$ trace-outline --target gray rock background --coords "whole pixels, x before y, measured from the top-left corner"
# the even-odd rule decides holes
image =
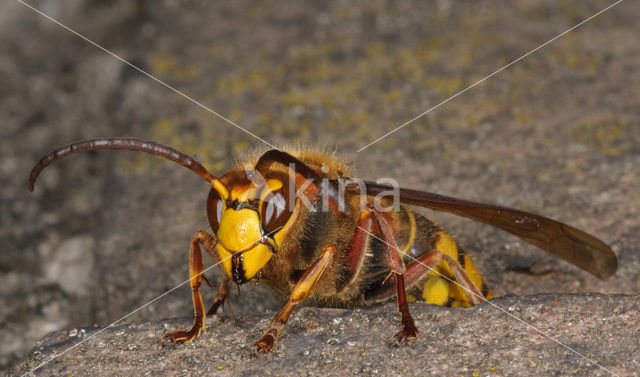
[[[78,346],[37,370],[40,375],[106,376],[135,375],[194,375],[241,376],[286,375],[440,376],[445,375],[483,376],[492,375],[544,376],[555,375],[602,376],[634,376],[639,369],[638,346],[640,312],[638,296],[592,295],[541,295],[520,297],[505,296],[468,310],[451,309],[418,303],[410,304],[421,335],[412,347],[389,348],[385,343],[397,330],[399,319],[392,305],[374,308],[338,309],[302,308],[292,319],[275,352],[267,357],[250,358],[250,346],[258,339],[269,320],[266,316],[253,314],[236,318],[225,316],[217,317],[197,341],[175,348],[160,348],[158,334],[169,328],[190,326],[190,320],[178,320],[138,323],[109,328],[93,337],[99,329],[77,329],[52,333],[38,343],[35,349],[27,358],[16,365],[16,372],[25,373],[79,342],[85,340]],[[553,336],[561,345],[542,335],[536,329]],[[524,325],[511,316],[522,319],[532,326]],[[585,356],[580,357],[564,345]]]
[[[323,143],[347,157],[363,178],[395,177],[403,186],[525,209],[564,221],[597,235],[613,247],[619,258],[619,272],[603,282],[492,228],[453,216],[423,211],[450,230],[476,260],[495,294],[578,293],[628,294],[636,296],[559,296],[571,305],[548,305],[557,299],[505,297],[538,321],[540,309],[566,316],[548,331],[591,334],[579,349],[624,374],[638,369],[637,296],[640,291],[640,165],[638,3],[627,0],[361,153],[354,151],[611,4],[604,1],[393,2],[255,3],[239,1],[223,5],[200,1],[74,1],[35,1],[30,4],[270,142]],[[3,371],[25,371],[39,361],[37,352],[58,351],[70,343],[68,329],[107,325],[187,279],[188,241],[198,228],[207,227],[204,206],[208,189],[201,179],[180,167],[150,156],[125,152],[102,152],[75,156],[45,169],[32,195],[25,188],[30,167],[50,149],[76,140],[100,136],[135,136],[164,142],[199,158],[215,175],[226,171],[234,157],[265,145],[13,0],[0,5],[0,301],[0,366]],[[537,374],[531,365],[543,365],[544,371],[560,375],[597,373],[573,355],[531,340],[524,326],[514,321],[497,326],[500,315],[488,310],[455,311],[413,304],[424,334],[414,349],[387,350],[379,340],[397,326],[394,306],[352,311],[305,309],[294,315],[281,351],[265,362],[224,364],[224,374],[240,373],[234,366],[301,374],[298,348],[317,356],[311,368],[343,351],[344,344],[327,344],[334,316],[380,322],[382,331],[345,325],[340,339],[355,342],[354,348],[372,350],[358,359],[375,367],[402,355],[423,358],[420,371],[450,373],[517,374],[498,363],[509,349],[511,366]],[[185,326],[192,316],[189,288],[184,286],[132,315],[121,329],[110,329],[66,356],[40,374],[65,373],[63,361],[75,375],[101,352],[113,353],[130,343],[143,352],[166,357],[165,375],[207,371],[176,362],[195,350],[208,359],[242,357],[280,304],[262,287],[249,299],[233,295],[233,307],[241,322],[227,321],[206,331],[203,339],[176,352],[154,348],[165,324]],[[475,338],[500,328],[505,344],[485,343],[481,354],[499,368],[487,371],[475,363],[442,362],[438,355],[467,354]],[[601,334],[586,331],[603,318],[615,328]],[[115,358],[119,369],[110,367],[114,374],[143,373]],[[614,334],[624,347],[618,350],[602,334]],[[409,369],[379,370],[383,374],[409,374]],[[455,320],[444,325],[432,319],[451,315]],[[451,332],[444,348],[434,345]],[[34,353],[10,370],[33,347]],[[308,327],[299,324],[306,318],[315,318]],[[152,322],[176,316],[185,320]],[[586,314],[588,322],[569,319]]]

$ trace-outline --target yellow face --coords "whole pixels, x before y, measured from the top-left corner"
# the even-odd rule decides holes
[[[245,208],[237,210],[226,207],[222,215],[217,233],[218,241],[216,247],[226,273],[236,283],[243,283],[251,279],[268,262],[272,255],[268,246],[260,242],[262,235],[260,220],[257,212],[251,209]]]
[[[211,208],[210,219],[213,229],[217,228],[216,234],[218,240],[216,248],[226,274],[235,282],[241,284],[251,279],[265,266],[286,236],[288,227],[292,212],[286,204],[286,192],[283,188],[283,182],[278,179],[266,179],[266,185],[255,187],[252,183],[246,182],[237,183],[230,189],[225,199],[214,193],[210,204]]]

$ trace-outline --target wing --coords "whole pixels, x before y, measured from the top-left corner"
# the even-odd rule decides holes
[[[510,208],[474,202],[421,191],[400,188],[400,202],[451,213],[494,226],[512,234],[537,247],[553,254],[581,268],[602,279],[609,277],[617,270],[617,260],[615,254],[605,243],[593,236],[566,224],[538,215]],[[381,185],[371,182],[364,182],[368,195],[376,195],[383,192],[393,192],[393,187]]]

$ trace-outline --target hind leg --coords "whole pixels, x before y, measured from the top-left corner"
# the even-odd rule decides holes
[[[483,302],[489,295],[488,293],[480,290],[473,282],[465,270],[457,261],[441,251],[437,249],[416,258],[407,265],[404,275],[404,284],[406,288],[411,287],[418,282],[427,278],[430,272],[444,261],[448,263],[454,274],[455,278],[451,278],[436,272],[436,276],[431,276],[425,283],[423,296],[427,302],[439,305],[446,305],[449,295],[449,285],[457,285],[467,296],[467,300],[472,306]],[[372,301],[381,301],[389,298],[398,293],[396,285],[390,281],[386,281],[372,294],[367,298]],[[438,282],[442,282],[442,286],[438,286]]]
[[[369,208],[373,213],[383,240],[383,247],[385,251],[387,261],[389,265],[390,273],[389,277],[393,276],[396,290],[397,303],[398,311],[401,315],[401,331],[395,334],[390,345],[399,345],[405,343],[409,343],[416,338],[418,331],[412,317],[409,312],[405,289],[405,274],[408,273],[402,258],[402,252],[398,247],[395,239],[393,230],[386,220],[383,214],[372,208]],[[387,283],[391,283],[388,277],[383,284]]]

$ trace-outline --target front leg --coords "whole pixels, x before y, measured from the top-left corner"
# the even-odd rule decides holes
[[[199,230],[194,236],[191,243],[189,261],[190,287],[191,285],[193,303],[195,315],[194,323],[191,329],[187,331],[175,331],[165,334],[163,338],[163,346],[171,344],[186,342],[190,341],[199,335],[204,325],[205,313],[200,288],[201,282],[207,280],[202,273],[203,269],[202,253],[199,244],[202,244],[209,253],[217,259],[217,255],[215,251],[216,240],[213,236],[203,230]],[[217,309],[216,304],[220,305],[228,296],[228,288],[225,296],[224,292],[220,293],[220,290],[224,287],[224,283],[221,283],[214,305],[210,311]]]
[[[229,299],[230,291],[231,279],[225,274],[222,275],[221,280],[217,289],[215,298],[211,308],[207,311],[206,315],[209,316],[216,314],[217,310]]]
[[[254,346],[253,355],[261,354],[265,354],[275,346],[284,326],[288,320],[292,311],[300,302],[308,297],[311,291],[328,266],[333,263],[337,250],[334,245],[328,243],[323,247],[321,257],[312,264],[304,273],[295,286],[286,305],[278,312],[259,341]]]

